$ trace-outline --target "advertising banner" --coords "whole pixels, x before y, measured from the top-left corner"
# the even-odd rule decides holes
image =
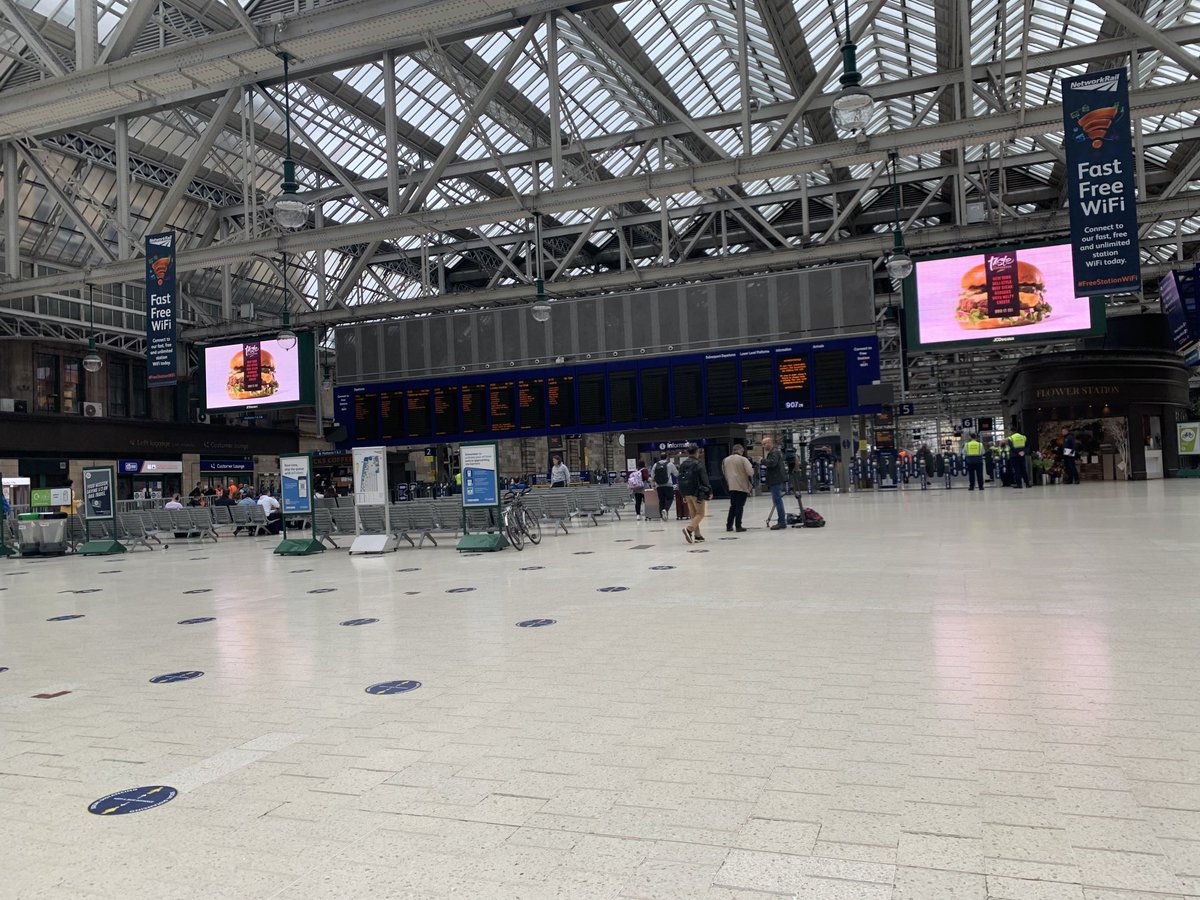
[[[280,456],[281,498],[284,515],[297,514],[308,514],[312,512],[312,466],[311,459],[308,455]]]
[[[303,389],[306,367],[311,368],[310,358],[300,343],[286,348],[275,339],[203,347],[205,393],[204,403],[207,410],[229,410],[272,405],[301,403],[305,398]]]
[[[73,505],[72,490],[68,488],[49,488],[47,489],[35,489],[31,491],[31,506],[36,507],[60,507]]]
[[[463,476],[462,491],[462,504],[464,508],[476,507],[495,507],[500,504],[498,474],[498,447],[494,442],[485,444],[465,444],[461,446],[461,468]]]
[[[1183,350],[1194,341],[1187,311],[1184,306],[1178,278],[1174,272],[1169,272],[1159,282],[1159,292],[1163,311],[1167,318],[1176,350]]]
[[[145,237],[146,267],[146,283],[147,380],[150,387],[175,385],[177,380],[176,347],[177,291],[175,236],[174,232],[161,233]]]
[[[1061,86],[1063,105],[1065,151],[1073,253],[1074,296],[1086,297],[1142,290],[1135,192],[1135,173],[1126,69],[1116,69],[1063,79]]]
[[[1184,422],[1177,424],[1179,451],[1180,455],[1200,455],[1200,422]]]
[[[382,447],[353,448],[353,486],[357,505],[378,506],[388,504],[386,457],[386,449]]]
[[[114,515],[114,473],[111,467],[84,468],[84,513],[86,519],[112,519]]]

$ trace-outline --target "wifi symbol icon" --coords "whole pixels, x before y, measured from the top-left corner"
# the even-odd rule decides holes
[[[171,262],[170,258],[167,257],[158,258],[152,262],[150,267],[156,278],[158,286],[162,286]]]
[[[1080,117],[1078,123],[1085,136],[1090,139],[1093,149],[1100,149],[1111,125],[1118,115],[1118,110],[1116,106],[1095,109]]]

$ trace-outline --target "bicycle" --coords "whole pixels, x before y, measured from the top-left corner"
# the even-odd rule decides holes
[[[523,550],[525,539],[536,546],[541,541],[541,525],[525,506],[522,500],[531,490],[527,487],[519,491],[511,490],[504,494],[503,526],[506,537],[512,546],[519,551]]]

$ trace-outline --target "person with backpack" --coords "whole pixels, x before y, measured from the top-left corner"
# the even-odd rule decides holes
[[[651,470],[651,478],[658,496],[661,519],[666,522],[668,511],[673,503],[674,495],[674,482],[678,477],[678,469],[669,459],[665,450],[659,461],[656,462]]]
[[[645,467],[643,461],[639,459],[636,468],[629,473],[627,483],[634,498],[635,510],[635,517],[639,519],[642,517],[645,490],[650,479],[649,471]]]
[[[771,526],[771,530],[786,530],[788,526],[783,500],[783,493],[788,481],[788,470],[782,452],[774,447],[773,437],[765,437],[762,444],[764,453],[762,463],[766,472],[766,482],[770,491],[775,510],[776,523]]]
[[[678,477],[679,489],[686,501],[690,522],[682,529],[684,538],[688,543],[702,542],[706,539],[701,534],[701,524],[706,515],[707,501],[713,495],[706,468],[699,458],[699,446],[690,443],[686,449],[686,456],[681,464]]]

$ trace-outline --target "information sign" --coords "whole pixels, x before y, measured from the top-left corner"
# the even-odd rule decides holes
[[[311,457],[306,455],[280,456],[281,495],[282,511],[284,515],[303,515],[312,513],[312,464]]]
[[[114,473],[112,467],[90,467],[84,469],[84,517],[91,520],[111,520],[114,515]]]
[[[463,478],[462,504],[464,508],[499,507],[498,457],[497,446],[494,442],[480,444],[464,444],[461,448],[461,467]]]

